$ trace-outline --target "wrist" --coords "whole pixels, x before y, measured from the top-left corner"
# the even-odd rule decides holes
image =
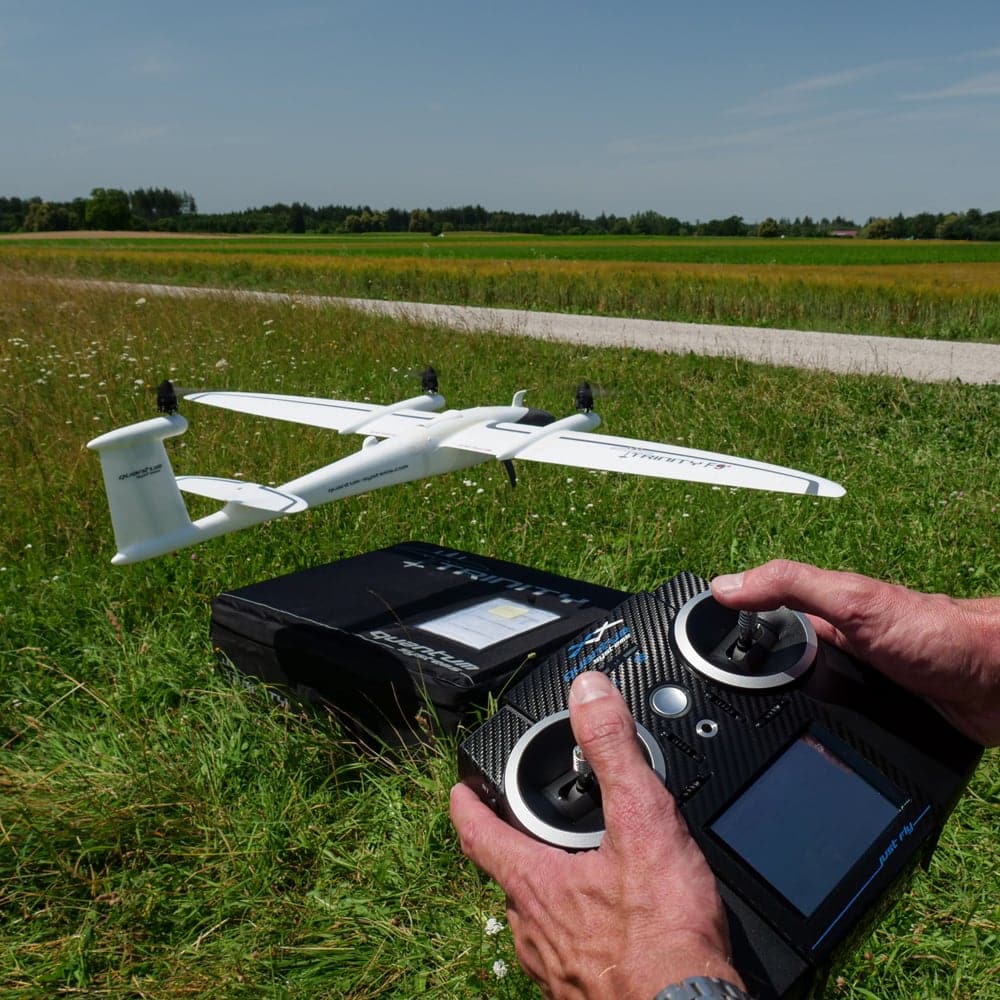
[[[646,974],[633,980],[633,988],[640,987],[635,995],[675,1000],[675,996],[664,991],[682,983],[716,980],[730,984],[737,992],[732,995],[746,999],[744,980],[728,960],[726,943],[707,939],[700,934],[670,935],[671,948],[647,952],[649,960],[643,963]],[[692,998],[701,996],[714,997],[714,994],[689,993]],[[688,997],[688,992],[676,993],[676,1000]]]

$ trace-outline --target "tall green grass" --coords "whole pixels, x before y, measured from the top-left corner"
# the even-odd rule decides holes
[[[0,241],[0,267],[10,273],[43,271],[88,278],[140,280],[305,292],[341,296],[459,304],[742,325],[1000,343],[1000,251],[988,244],[881,244],[874,241],[666,240],[541,238],[492,239],[461,236],[444,240],[392,237],[171,240],[144,239]]]
[[[209,601],[219,591],[415,537],[628,589],[650,588],[682,567],[710,575],[781,555],[856,570],[963,597],[1000,592],[997,526],[1000,515],[1000,399],[997,389],[773,369],[741,362],[480,337],[352,313],[270,305],[174,300],[5,282],[0,300],[0,467],[3,471],[0,562],[0,987],[6,996],[359,998],[386,997],[529,997],[537,994],[516,968],[509,930],[487,937],[484,922],[503,913],[503,895],[460,857],[446,815],[447,790],[454,777],[454,740],[436,736],[424,751],[392,760],[364,754],[330,721],[281,711],[260,691],[235,688],[217,672],[208,637]],[[337,503],[134,567],[116,568],[98,461],[84,443],[96,434],[153,413],[152,387],[165,376],[183,384],[390,401],[416,392],[407,371],[436,364],[450,406],[505,402],[517,388],[529,388],[533,405],[568,413],[576,380],[586,376],[609,390],[600,407],[608,432],[733,452],[809,470],[844,483],[847,497],[831,501],[606,476],[526,463],[512,492],[501,468],[486,466]],[[948,826],[930,870],[831,981],[829,998],[996,998],[1000,955],[1000,767],[992,750]],[[358,446],[329,433],[189,407],[189,433],[169,446],[175,470],[280,483]],[[498,958],[510,969],[501,981],[491,969]]]
[[[39,233],[27,235],[5,234],[0,242],[4,247],[28,252],[50,247],[75,252],[112,252],[125,249],[154,256],[166,250],[233,255],[255,252],[289,256],[302,255],[352,256],[379,258],[546,260],[647,263],[878,268],[901,265],[950,265],[1000,263],[1000,243],[983,241],[881,240],[828,238],[761,239],[757,238],[618,236],[548,236],[532,234],[472,232],[462,231],[435,238],[426,233],[382,233],[322,235],[196,235],[141,233]]]

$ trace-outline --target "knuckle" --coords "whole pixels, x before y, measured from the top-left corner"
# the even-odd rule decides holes
[[[794,587],[801,575],[802,564],[786,559],[774,559],[762,565],[759,571],[763,576],[766,582],[772,586],[783,591]]]
[[[609,751],[624,743],[626,739],[631,739],[634,733],[634,722],[622,712],[595,712],[582,713],[575,728],[575,735],[582,749],[599,752]]]

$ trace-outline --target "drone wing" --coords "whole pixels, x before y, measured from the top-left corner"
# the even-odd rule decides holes
[[[354,432],[383,437],[391,437],[425,425],[446,402],[438,393],[428,393],[390,405],[380,405],[361,402],[286,395],[228,391],[206,391],[188,394],[184,399],[234,411],[334,430],[344,434]]]
[[[448,445],[493,454],[499,458],[513,458],[613,472],[706,483],[715,485],[832,497],[844,496],[845,489],[835,482],[793,469],[732,456],[659,443],[574,430],[556,430],[549,427],[530,428],[514,423],[493,423],[487,426],[470,427],[448,439]]]

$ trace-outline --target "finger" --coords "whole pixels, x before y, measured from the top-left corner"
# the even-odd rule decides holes
[[[805,564],[786,560],[775,560],[758,567],[736,574],[718,576],[711,583],[713,595],[721,604],[746,610],[765,610],[784,605],[794,610],[806,612],[841,626],[846,618],[855,616],[858,608],[870,608],[885,585],[858,574],[825,570]]]
[[[576,741],[593,770],[596,779],[601,788],[606,824],[609,832],[620,817],[634,817],[637,822],[644,822],[647,815],[661,814],[668,797],[662,784],[650,767],[649,760],[637,737],[635,722],[620,693],[605,675],[597,671],[585,671],[574,680],[569,697],[571,723]]]
[[[537,855],[546,848],[506,823],[484,804],[470,787],[461,783],[452,787],[450,801],[450,817],[458,833],[462,852],[482,870],[505,889],[518,871],[529,871],[538,864]]]

